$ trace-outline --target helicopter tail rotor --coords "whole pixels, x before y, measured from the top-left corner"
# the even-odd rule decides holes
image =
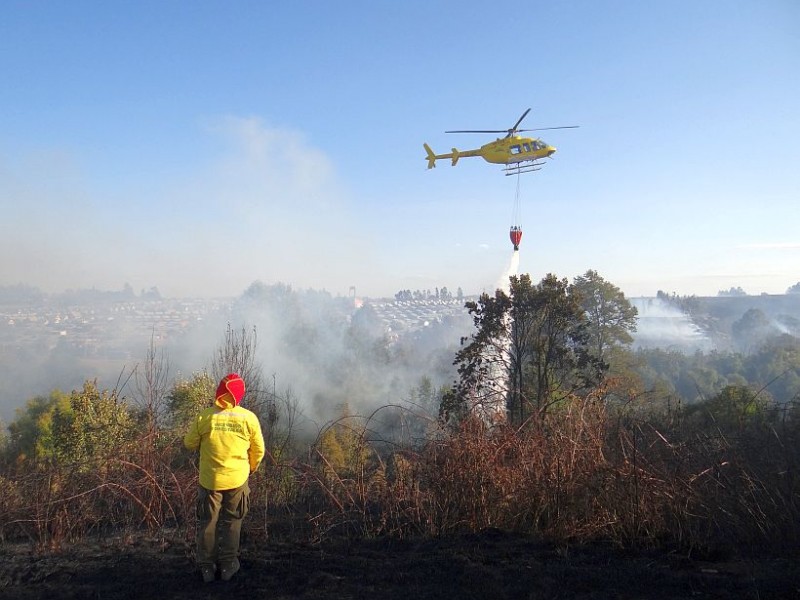
[[[424,147],[426,151],[428,164],[428,169],[435,168],[436,155],[432,150],[427,143],[423,143]]]

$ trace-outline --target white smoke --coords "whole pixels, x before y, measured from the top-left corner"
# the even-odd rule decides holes
[[[518,271],[520,262],[519,250],[514,250],[510,259],[509,265],[501,276],[496,285],[495,288],[501,290],[506,294],[510,294],[510,277],[518,275]]]
[[[496,345],[486,348],[486,362],[494,366],[491,377],[498,382],[497,389],[507,392],[510,388],[510,383],[508,368],[511,360],[510,353],[510,337],[508,336],[496,341]],[[475,407],[476,412],[487,421],[494,422],[503,418],[506,401],[505,394],[495,394],[491,402],[487,402]],[[510,295],[510,278],[517,275],[520,261],[519,250],[514,250],[507,267],[495,287],[507,295]],[[507,313],[504,317],[504,330],[510,332],[513,325],[511,321],[511,314]]]
[[[713,348],[712,342],[700,328],[692,322],[688,315],[677,308],[668,304],[659,298],[629,298],[632,306],[638,310],[637,329],[634,335],[634,348],[667,348],[685,351],[707,351]]]

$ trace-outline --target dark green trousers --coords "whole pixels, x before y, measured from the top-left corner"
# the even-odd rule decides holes
[[[200,567],[218,564],[223,566],[232,564],[238,558],[241,528],[242,522],[249,509],[249,487],[246,481],[242,486],[229,490],[214,491],[200,487],[198,491],[197,506],[197,563]]]

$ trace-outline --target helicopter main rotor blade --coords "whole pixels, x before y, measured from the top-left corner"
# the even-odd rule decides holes
[[[445,133],[504,133],[508,134],[535,131],[549,130],[573,128],[578,128],[581,126],[563,126],[539,128],[510,130],[455,130],[445,131]]]
[[[445,131],[445,133],[506,133],[509,131],[504,129],[505,130],[461,130]]]
[[[531,129],[522,129],[516,130],[519,132],[535,131],[548,130],[561,129],[574,128],[578,128],[581,126],[560,126],[556,127],[535,128]]]
[[[447,131],[444,133],[505,133],[508,138],[517,131],[517,128],[522,121],[527,115],[530,112],[531,108],[528,108],[522,115],[515,124],[512,128],[500,130],[457,130]]]
[[[520,117],[512,128],[499,130],[453,130],[445,131],[445,133],[505,133],[507,138],[520,132],[549,130],[573,128],[577,128],[580,126],[568,126],[550,127],[526,129],[518,129],[518,127],[531,110],[529,107]]]
[[[509,135],[513,134],[512,133],[517,131],[517,127],[519,126],[522,121],[527,115],[530,112],[531,108],[528,108],[522,115],[511,129],[508,130]]]

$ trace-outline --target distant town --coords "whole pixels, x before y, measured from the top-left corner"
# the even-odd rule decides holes
[[[228,326],[261,326],[258,311],[268,307],[280,316],[280,305],[289,298],[308,304],[313,314],[308,318],[327,319],[340,325],[359,322],[390,345],[400,342],[421,356],[441,356],[444,365],[450,365],[461,340],[475,329],[464,302],[477,299],[443,289],[420,291],[401,290],[392,298],[361,298],[352,291],[344,297],[316,291],[293,292],[289,286],[256,284],[236,298],[163,298],[155,288],[135,293],[128,285],[119,291],[80,290],[48,295],[27,286],[0,286],[0,421],[9,422],[15,409],[34,396],[78,388],[88,379],[97,379],[105,388],[117,388],[145,358],[148,348],[163,349],[175,377],[205,369]],[[783,334],[800,338],[800,293],[750,296],[737,289],[711,297],[683,297],[660,292],[654,297],[628,298],[639,314],[632,349],[658,348],[689,354],[713,350],[746,352],[771,336]]]
[[[194,299],[147,299],[106,303],[65,305],[46,302],[34,305],[0,307],[0,357],[7,352],[15,352],[24,347],[45,351],[50,351],[60,344],[67,343],[70,349],[82,357],[122,359],[129,358],[134,340],[146,340],[151,337],[160,342],[176,337],[198,322],[214,314],[226,313],[231,301]]]
[[[48,353],[60,346],[65,347],[77,358],[123,360],[138,359],[150,340],[161,346],[176,340],[201,323],[211,320],[223,323],[230,318],[236,299],[162,298],[154,287],[137,295],[127,286],[120,292],[101,292],[90,290],[47,296],[34,289],[18,286],[10,288],[0,288],[0,362],[6,355],[24,350],[36,353]],[[454,296],[444,289],[433,292],[400,291],[394,299],[340,298],[338,304],[348,318],[367,303],[384,325],[390,337],[452,319],[466,318],[465,297],[461,294]]]
[[[23,286],[0,287],[0,359],[23,350],[37,354],[48,353],[61,346],[78,358],[122,360],[138,359],[151,340],[161,346],[175,341],[200,324],[210,320],[224,323],[229,320],[237,298],[163,298],[155,287],[137,294],[127,285],[120,291],[107,292],[94,290],[70,291],[55,295],[46,295],[34,288]],[[739,289],[720,293],[717,298],[675,297],[661,293],[655,298],[630,298],[639,311],[639,325],[636,337],[644,345],[660,345],[657,337],[669,330],[673,337],[688,331],[687,344],[699,344],[718,334],[720,317],[711,320],[708,315],[723,308],[730,314],[722,315],[726,322],[739,317],[749,308],[758,308],[769,315],[790,316],[789,329],[793,329],[800,304],[800,294],[749,296]],[[393,298],[358,298],[355,294],[335,300],[345,319],[367,304],[383,324],[389,339],[436,324],[450,324],[460,328],[469,325],[469,317],[464,305],[468,299],[459,289],[455,295],[444,288],[425,291],[400,290]],[[653,308],[653,301],[660,302],[658,310]],[[671,346],[680,340],[668,339]]]

